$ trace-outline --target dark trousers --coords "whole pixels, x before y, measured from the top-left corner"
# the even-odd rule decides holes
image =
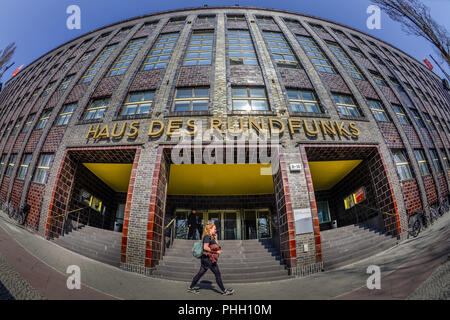
[[[203,255],[201,258],[201,264],[199,272],[194,277],[190,287],[194,287],[200,279],[206,272],[209,268],[214,274],[216,279],[217,284],[222,291],[226,291],[225,290],[221,277],[221,274],[219,268],[217,264],[210,261],[210,260],[207,256]]]
[[[196,230],[197,230],[195,226],[190,226],[192,227],[189,227],[188,235],[188,239],[190,240],[195,238],[195,234]]]

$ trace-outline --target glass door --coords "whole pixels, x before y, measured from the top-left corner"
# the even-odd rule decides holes
[[[223,232],[222,223],[222,212],[220,211],[208,211],[208,216],[207,220],[215,224],[217,230],[218,240],[223,240],[222,236]]]
[[[234,211],[225,211],[221,214],[223,214],[223,229],[224,240],[240,240],[240,233],[238,229],[240,215],[238,211],[232,210]]]
[[[271,228],[270,211],[268,210],[258,210],[257,215],[258,236],[257,234],[258,239],[266,238],[270,238],[271,236]]]
[[[243,221],[242,239],[248,240],[253,239],[271,238],[271,228],[272,228],[270,210],[266,209],[259,209],[257,210],[244,210]]]
[[[187,239],[188,237],[188,233],[187,218],[190,211],[188,210],[177,210],[175,214],[175,219],[176,217],[175,224],[175,238],[180,239]]]
[[[243,232],[243,239],[248,240],[253,239],[257,239],[257,227],[256,218],[257,214],[256,210],[246,210],[244,211],[243,224],[244,225]]]

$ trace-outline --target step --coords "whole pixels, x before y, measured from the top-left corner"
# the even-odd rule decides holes
[[[393,239],[393,237],[386,235],[382,235],[374,234],[370,232],[367,232],[369,233],[356,237],[357,236],[338,240],[334,241],[328,241],[324,243],[322,241],[322,250],[332,249],[336,249],[339,250],[340,248],[344,248],[344,249],[353,247],[358,246],[363,242],[367,240],[376,240]]]
[[[121,251],[120,249],[116,250],[107,250],[109,251],[96,250],[88,247],[80,246],[76,244],[66,242],[62,241],[55,241],[55,243],[60,245],[66,248],[84,255],[88,255],[101,256],[107,258],[115,259],[115,257],[120,258]]]
[[[394,241],[390,239],[380,240],[376,239],[378,240],[374,242],[366,242],[362,244],[361,245],[361,246],[350,249],[337,250],[333,252],[327,251],[323,251],[323,255],[324,259],[329,260],[339,259],[349,255],[353,255],[353,253],[358,252],[369,250],[371,249],[375,251],[378,246],[382,243],[392,241]]]
[[[389,239],[379,243],[376,247],[371,247],[356,251],[352,252],[349,254],[345,254],[338,257],[331,259],[326,258],[328,257],[323,256],[324,265],[324,269],[328,270],[336,268],[343,266],[359,261],[383,251],[396,245],[398,241],[395,239]]]
[[[270,278],[266,277],[262,278],[242,279],[226,279],[222,278],[224,282],[226,288],[229,284],[252,283],[267,282],[284,280],[292,278],[288,275],[280,275],[278,276],[271,276]],[[168,276],[166,275],[152,275],[152,277],[159,278],[167,279],[185,282],[188,284],[191,283],[192,279],[195,275],[191,275],[191,277],[183,276],[179,276],[172,274]],[[217,287],[215,280],[215,278],[205,274],[200,280],[196,287],[201,286],[200,287],[204,286],[203,281],[207,281],[216,287]]]
[[[276,271],[252,273],[236,273],[228,274],[221,271],[221,275],[224,282],[234,280],[239,280],[262,279],[269,279],[273,277],[281,277],[283,276],[288,277],[288,272]],[[185,272],[175,272],[164,270],[155,270],[151,275],[156,276],[166,277],[171,279],[176,278],[181,279],[185,279],[191,281],[198,271],[194,272],[190,274]],[[211,280],[215,282],[215,277],[213,273],[209,269],[201,279],[202,280]]]
[[[320,233],[322,242],[332,241],[344,239],[350,237],[358,236],[364,234],[368,233],[381,234],[383,234],[379,232],[374,230],[373,231],[369,229],[359,228],[357,227],[351,231],[347,231],[338,233],[328,234],[328,229],[327,231],[323,231]],[[338,230],[340,229],[335,229]]]
[[[235,263],[263,263],[269,261],[269,259],[265,258],[266,257],[252,258],[247,258],[237,257],[225,259],[224,260],[221,256],[219,259],[219,264],[228,263],[230,264]],[[190,257],[179,257],[165,256],[164,255],[163,260],[168,262],[193,262],[191,263],[197,262],[198,264],[198,259],[192,256]],[[279,257],[278,256],[276,260],[274,256],[273,261],[280,261]]]
[[[255,272],[274,271],[282,271],[286,270],[285,266],[278,264],[279,265],[270,264],[272,265],[242,264],[237,265],[235,264],[220,264],[220,270],[224,273],[234,273],[238,272],[245,273]],[[160,263],[157,267],[158,270],[180,271],[198,271],[200,267],[200,262],[195,263],[175,264],[176,263],[168,264]]]
[[[57,244],[69,250],[77,253],[86,257],[108,264],[115,266],[120,266],[120,253],[116,256],[104,255],[92,252],[84,249],[82,251],[80,248],[69,246],[65,244],[56,242],[58,243]]]
[[[278,254],[274,252],[273,253],[267,252],[251,252],[243,253],[226,251],[224,250],[220,256],[220,258],[225,259],[231,258],[240,257],[244,259],[249,258],[257,258],[261,257],[268,258],[276,257]],[[173,250],[169,252],[166,252],[165,256],[183,257],[188,258],[188,257],[192,257],[192,254],[190,250],[189,252],[183,251],[177,251]]]

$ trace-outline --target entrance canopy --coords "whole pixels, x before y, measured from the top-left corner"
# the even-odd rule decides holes
[[[270,194],[274,194],[273,176],[267,173],[271,173],[270,164],[214,164],[210,165],[206,164],[181,164],[179,165],[171,164],[168,191],[168,195],[200,195],[209,196],[232,195],[247,195]]]

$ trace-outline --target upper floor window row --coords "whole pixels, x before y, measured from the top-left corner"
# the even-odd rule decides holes
[[[113,76],[122,75],[126,72],[143,46],[147,37],[143,38],[135,39],[131,40],[128,44],[123,50],[119,56],[111,67],[109,74],[109,76]]]
[[[210,31],[203,31],[201,32],[194,32],[191,36],[186,53],[183,64],[184,66],[207,65],[211,65],[212,59],[213,44],[214,36],[214,32]]]
[[[350,76],[357,79],[364,80],[364,77],[360,71],[351,59],[339,45],[335,43],[330,42],[326,42],[328,47],[338,59],[344,67],[349,73]]]
[[[316,43],[311,37],[301,36],[297,36],[297,39],[305,52],[309,57],[311,61],[314,65],[317,71],[321,72],[332,73],[336,73],[334,67],[326,56]]]
[[[82,84],[83,83],[91,82],[109,57],[117,46],[117,44],[113,44],[106,47],[105,47],[95,61],[90,65],[88,69],[83,76],[81,80]]]
[[[143,70],[162,69],[166,68],[179,36],[179,33],[169,33],[160,35],[146,59],[144,63]]]
[[[299,63],[291,48],[288,43],[283,34],[278,32],[274,32],[264,31],[263,34],[268,46],[268,48],[272,56],[276,63],[280,67],[284,67],[299,68]]]
[[[227,35],[229,55],[230,57],[230,64],[258,65],[256,54],[250,34],[248,30],[228,30]]]

